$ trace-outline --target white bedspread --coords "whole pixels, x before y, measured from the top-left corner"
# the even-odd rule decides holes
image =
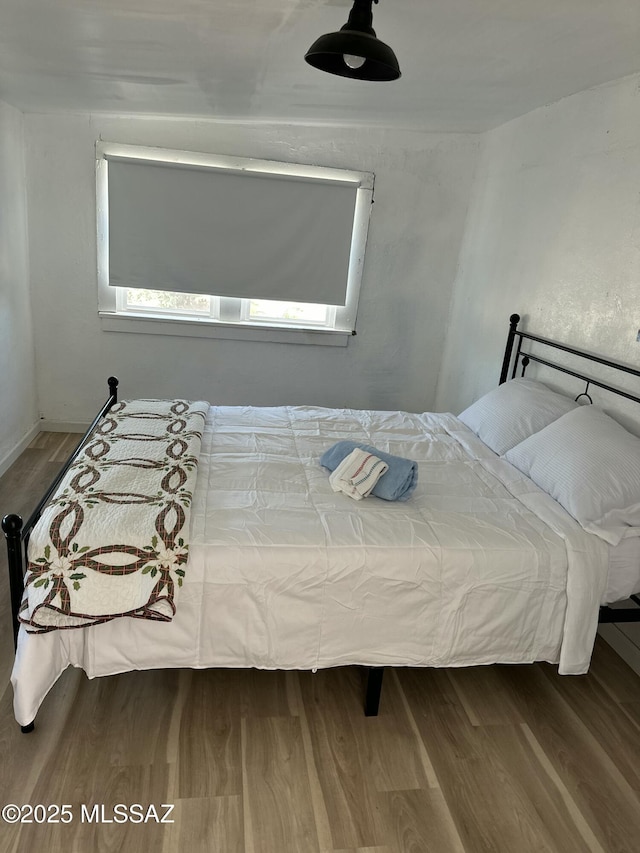
[[[190,561],[177,614],[171,623],[146,623],[126,618],[88,628],[33,636],[21,629],[13,676],[16,719],[29,724],[48,690],[68,664],[82,667],[91,678],[135,669],[167,667],[240,667],[310,669],[349,664],[376,665],[447,666],[544,661],[558,663],[561,674],[580,674],[588,669],[607,570],[607,545],[584,531],[561,507],[509,464],[499,459],[454,416],[304,408],[213,407],[207,418],[193,503]],[[358,503],[331,489],[327,471],[317,464],[323,450],[342,438],[351,438],[419,462],[419,483],[409,502],[392,504],[370,497]]]

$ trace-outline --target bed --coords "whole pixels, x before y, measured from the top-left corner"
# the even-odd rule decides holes
[[[608,605],[630,597],[640,605],[640,441],[595,407],[581,405],[593,385],[640,403],[640,398],[525,350],[528,343],[559,349],[638,377],[639,371],[518,330],[518,316],[512,314],[499,385],[457,417],[451,414],[368,411],[314,407],[205,407],[196,475],[190,500],[188,555],[174,564],[177,609],[143,614],[138,612],[50,629],[26,619],[25,572],[43,519],[91,447],[93,455],[118,407],[117,379],[109,379],[110,395],[76,450],[25,524],[17,515],[5,516],[2,523],[8,546],[16,654],[12,676],[15,716],[23,731],[31,731],[40,703],[68,665],[82,668],[90,678],[134,670],[172,667],[244,667],[312,670],[353,664],[368,672],[364,713],[376,714],[385,666],[443,667],[546,661],[557,664],[560,674],[583,674],[588,669],[598,621],[637,620],[638,608],[613,609]],[[419,480],[408,500],[352,499],[331,489],[327,470],[318,463],[328,446],[349,439],[417,463]],[[530,360],[558,368],[581,382],[577,401],[524,376]],[[590,464],[574,461],[576,444],[583,448]],[[584,487],[584,477],[600,483],[597,496]],[[176,562],[176,535],[163,546]],[[605,474],[593,468],[602,448],[609,448],[599,463]],[[75,522],[65,534],[70,543],[76,530]]]

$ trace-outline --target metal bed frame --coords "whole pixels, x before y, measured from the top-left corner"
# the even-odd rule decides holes
[[[69,469],[91,437],[101,419],[117,401],[118,379],[112,376],[108,380],[109,396],[90,426],[65,464],[25,523],[19,515],[11,514],[4,516],[1,524],[7,543],[12,618],[15,647],[20,626],[18,615],[23,595],[29,536],[45,507]],[[511,317],[500,377],[499,385],[516,376],[519,368],[523,377],[530,362],[535,362],[580,379],[586,383],[585,390],[576,396],[576,400],[585,395],[591,403],[589,389],[591,385],[639,403],[640,397],[609,385],[589,375],[565,367],[522,348],[527,341],[577,356],[589,362],[597,363],[640,378],[640,370],[601,357],[518,329],[519,315],[514,313]],[[365,694],[364,711],[366,716],[375,716],[378,712],[384,672],[384,667],[368,667]],[[599,622],[640,622],[640,596],[634,594],[631,598],[638,607],[626,608],[614,608],[602,606],[599,613]],[[31,732],[35,726],[33,722],[20,728],[24,732]]]

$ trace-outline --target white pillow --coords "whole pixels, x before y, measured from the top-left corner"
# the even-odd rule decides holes
[[[507,452],[505,458],[554,498],[588,531],[615,545],[626,535],[640,535],[640,438],[635,437],[602,411],[592,406],[579,406]]]
[[[467,426],[494,452],[501,455],[578,405],[571,399],[555,392],[542,383],[534,380],[520,378],[506,382],[486,394],[457,416]]]

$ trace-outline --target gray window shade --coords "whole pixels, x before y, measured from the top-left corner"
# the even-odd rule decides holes
[[[357,184],[286,175],[227,170],[179,164],[108,158],[109,254],[109,284],[113,286],[200,293],[222,296],[345,305]]]

